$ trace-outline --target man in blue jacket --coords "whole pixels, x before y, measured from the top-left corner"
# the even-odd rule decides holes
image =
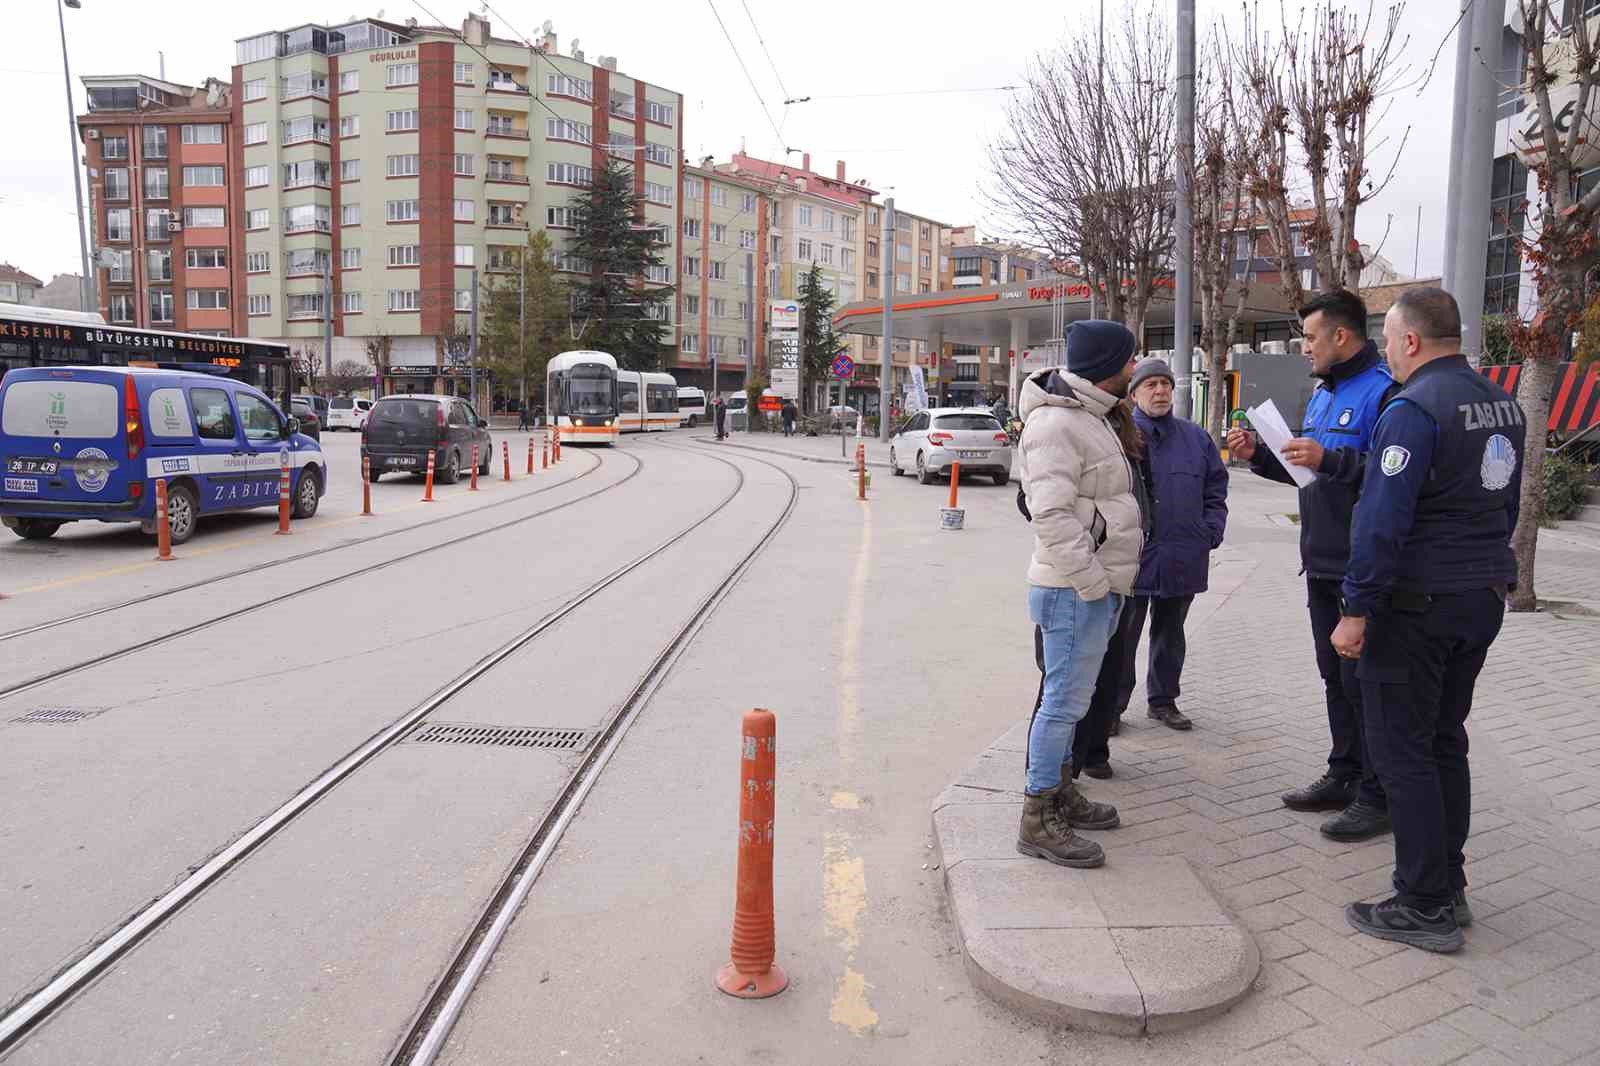
[[[1167,362],[1147,357],[1135,366],[1130,393],[1135,403],[1134,417],[1145,441],[1156,497],[1155,535],[1144,547],[1133,594],[1122,620],[1125,653],[1122,658],[1118,705],[1124,711],[1135,687],[1134,655],[1148,616],[1151,625],[1146,685],[1148,716],[1176,730],[1192,729],[1192,722],[1179,710],[1180,678],[1186,654],[1185,619],[1196,595],[1207,588],[1210,552],[1221,545],[1226,527],[1228,475],[1213,440],[1199,425],[1172,416],[1174,377]],[[1095,766],[1085,771],[1096,777]]]
[[[1283,805],[1298,811],[1342,811],[1320,828],[1325,837],[1343,841],[1363,841],[1390,831],[1389,804],[1365,746],[1360,687],[1353,662],[1339,658],[1330,641],[1339,620],[1340,588],[1349,561],[1351,525],[1378,415],[1394,381],[1373,343],[1366,339],[1367,312],[1363,301],[1346,290],[1324,292],[1300,309],[1305,351],[1319,384],[1306,407],[1301,433],[1285,450],[1289,462],[1316,471],[1316,479],[1299,491],[1300,545],[1318,671],[1323,681],[1332,743],[1326,773],[1308,787],[1283,795]],[[1254,434],[1234,428],[1227,436],[1232,455],[1249,461],[1257,475],[1290,484],[1292,478],[1267,447],[1257,445]]]

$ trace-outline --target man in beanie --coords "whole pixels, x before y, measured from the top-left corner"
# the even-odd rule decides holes
[[[1129,388],[1135,405],[1134,419],[1142,434],[1152,472],[1156,501],[1155,534],[1145,546],[1133,596],[1123,618],[1125,645],[1118,708],[1125,711],[1135,686],[1134,655],[1148,616],[1151,638],[1146,683],[1148,716],[1176,730],[1190,730],[1192,723],[1178,708],[1180,677],[1186,654],[1184,622],[1196,594],[1206,591],[1210,552],[1221,545],[1226,526],[1228,475],[1214,441],[1199,425],[1172,416],[1174,377],[1166,361],[1145,358],[1136,365]]]
[[[1030,617],[1042,633],[1045,679],[1039,707],[1030,724],[1024,802],[1017,847],[1020,853],[1072,867],[1097,867],[1105,861],[1101,845],[1076,835],[1074,829],[1111,829],[1120,823],[1114,807],[1088,801],[1062,771],[1072,749],[1075,727],[1088,708],[1099,670],[1124,600],[1132,590],[1150,518],[1128,456],[1140,449],[1136,427],[1119,401],[1126,396],[1136,341],[1128,328],[1110,321],[1074,322],[1067,333],[1067,367],[1045,370],[1025,380],[1018,403],[1024,427],[1017,454],[1024,502],[1036,539],[1028,574]]]

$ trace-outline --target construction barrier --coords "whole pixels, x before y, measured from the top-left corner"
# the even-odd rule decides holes
[[[168,506],[168,491],[165,479],[156,479],[156,526],[158,549],[157,561],[172,561],[170,520]]]
[[[290,514],[291,480],[288,450],[284,449],[282,453],[282,460],[280,480],[279,509],[279,527],[274,535],[290,535]]]
[[[421,502],[434,502],[433,491],[436,457],[434,451],[429,451],[425,479],[425,492]]]
[[[773,890],[775,791],[775,715],[767,709],[754,709],[743,715],[740,772],[739,844],[737,865],[736,902],[729,962],[718,971],[715,982],[722,992],[740,998],[768,998],[781,992],[789,985],[785,972],[775,964],[775,932]]]

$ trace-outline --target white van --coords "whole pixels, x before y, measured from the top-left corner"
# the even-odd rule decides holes
[[[326,419],[326,426],[329,430],[340,429],[359,431],[363,428],[374,402],[364,398],[345,396],[331,398]]]
[[[707,404],[705,392],[700,388],[692,386],[679,386],[677,390],[679,425],[694,428],[707,419]]]

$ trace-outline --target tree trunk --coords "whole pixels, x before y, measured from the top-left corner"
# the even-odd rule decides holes
[[[1209,353],[1209,375],[1207,429],[1220,448],[1226,434],[1227,406],[1226,374],[1227,356],[1227,345],[1223,342],[1212,342]]]
[[[1516,561],[1518,576],[1517,588],[1508,599],[1511,610],[1521,612],[1536,610],[1535,565],[1538,533],[1543,519],[1543,471],[1552,388],[1558,376],[1559,358],[1558,354],[1552,359],[1526,360],[1522,366],[1517,397],[1526,419],[1519,520],[1511,541]]]

